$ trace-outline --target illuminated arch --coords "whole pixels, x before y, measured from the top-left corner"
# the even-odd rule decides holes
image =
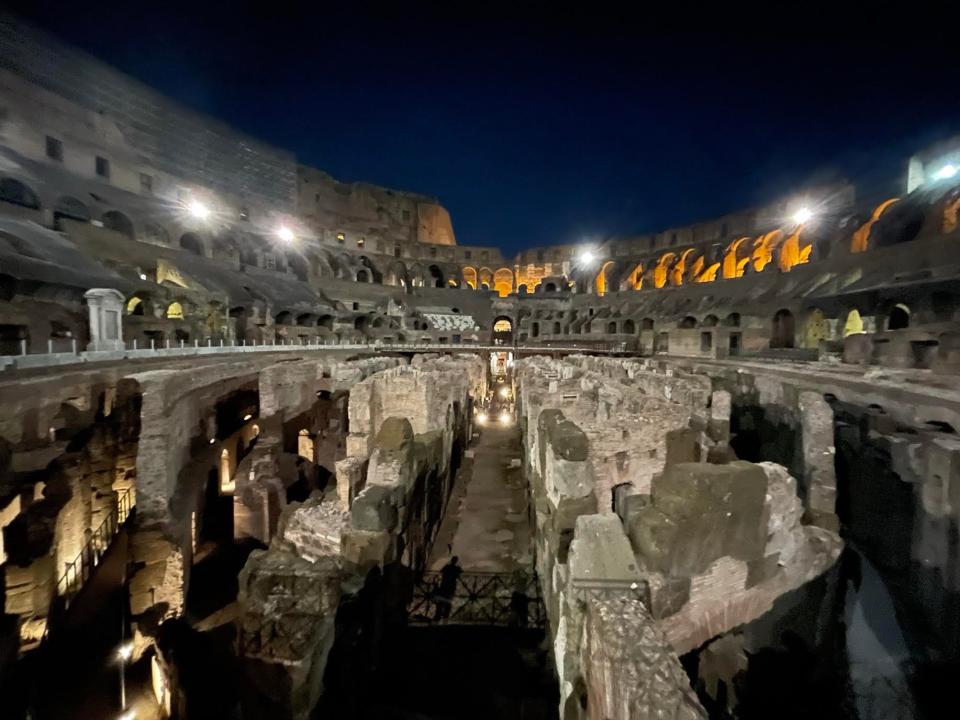
[[[852,236],[850,249],[852,253],[858,253],[865,252],[869,246],[869,239],[872,228],[886,210],[892,205],[898,201],[898,198],[892,198],[885,201],[876,207],[873,212],[870,219],[854,232]]]
[[[180,320],[184,319],[184,311],[182,305],[178,302],[173,302],[168,305],[166,312],[166,317],[169,319],[175,319]]]
[[[749,263],[750,257],[738,258],[738,249],[750,238],[746,237],[741,237],[730,244],[727,248],[724,255],[722,263],[722,277],[726,279],[738,278],[743,276],[746,266]]]
[[[661,256],[653,271],[654,284],[657,289],[662,288],[666,285],[668,277],[668,270],[676,255],[672,252],[668,252]]]
[[[624,281],[624,289],[631,290],[641,290],[643,283],[644,265],[641,263],[635,266],[634,268]]]
[[[782,231],[777,229],[760,236],[755,240],[751,257],[754,271],[761,272],[766,268],[768,264],[774,260],[774,254],[778,247],[782,236]]]
[[[476,269],[470,266],[462,268],[462,276],[464,284],[469,286],[470,288],[475,289],[478,287],[478,275]]]
[[[494,284],[494,272],[489,268],[485,267],[481,267],[478,272],[478,282],[480,286],[487,285],[487,289],[492,288]]]
[[[819,308],[815,308],[807,315],[803,333],[803,346],[809,348],[818,348],[821,341],[829,339],[829,328],[823,312]]]
[[[864,324],[858,309],[854,308],[848,314],[844,325],[843,336],[845,338],[852,335],[865,333]]]
[[[686,268],[687,260],[694,251],[694,248],[688,248],[682,252],[678,259],[669,273],[669,277],[671,284],[678,287],[683,285]]]
[[[594,282],[594,292],[599,296],[605,295],[608,289],[608,281],[607,274],[610,267],[614,265],[614,261],[608,261],[604,263],[595,277]]]
[[[126,307],[127,314],[130,315],[140,316],[144,315],[144,304],[139,296],[133,296],[128,300]]]
[[[514,289],[514,276],[512,271],[507,268],[500,268],[494,273],[493,280],[493,286],[500,296],[505,297],[512,293]]]
[[[811,252],[813,247],[811,243],[803,244],[800,237],[802,228],[799,228],[785,240],[779,250],[778,259],[778,267],[783,272],[789,272],[792,267],[809,262]]]

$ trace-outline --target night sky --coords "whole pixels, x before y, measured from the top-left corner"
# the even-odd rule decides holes
[[[301,7],[275,2],[256,7],[242,3],[32,2],[6,2],[9,8],[189,106],[296,153],[301,162],[321,167],[340,180],[361,180],[435,195],[450,210],[460,244],[495,244],[509,254],[537,244],[577,242],[680,225],[770,200],[805,182],[839,173],[861,183],[903,172],[907,156],[924,144],[960,132],[960,65],[955,18],[932,8],[861,4],[858,16],[847,15],[835,5],[770,3],[766,12],[711,10],[676,4],[672,16],[654,16],[645,4],[628,15],[599,12],[600,3],[581,3],[581,15],[563,12],[546,3],[510,9],[451,2],[443,6],[310,3]]]

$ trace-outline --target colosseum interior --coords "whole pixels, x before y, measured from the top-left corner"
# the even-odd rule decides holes
[[[729,718],[939,718],[960,667],[960,438],[960,138],[915,151],[895,196],[874,197],[847,183],[804,188],[779,202],[688,226],[582,246],[537,247],[507,258],[497,248],[457,245],[450,215],[435,197],[336,179],[291,155],[189,110],[13,17],[0,18],[0,525],[0,716],[14,718],[543,718],[605,720]]]

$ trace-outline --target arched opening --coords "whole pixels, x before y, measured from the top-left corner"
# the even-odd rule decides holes
[[[644,268],[643,264],[636,265],[627,278],[624,284],[626,289],[631,290],[641,290],[643,281]]]
[[[508,344],[512,343],[513,335],[513,321],[504,315],[495,319],[493,326],[493,334],[494,342],[498,344]]]
[[[180,237],[179,243],[181,248],[200,256],[203,256],[203,245],[199,237],[192,233],[187,233]]]
[[[636,330],[634,320],[629,318],[623,321],[622,332],[624,334],[634,334]]]
[[[716,327],[719,323],[718,317],[714,314],[708,314],[701,323],[701,327],[711,328]]]
[[[144,304],[141,298],[136,296],[132,296],[127,303],[126,310],[128,315],[137,316],[144,316]]]
[[[149,243],[162,245],[166,246],[170,246],[170,239],[166,230],[158,224],[151,222],[146,222],[143,227],[143,240]]]
[[[437,288],[443,288],[445,284],[445,280],[442,272],[437,265],[432,265],[427,269],[431,278],[431,286]]]
[[[691,329],[696,327],[697,321],[695,317],[691,316],[687,316],[678,323],[678,328],[683,329]]]
[[[863,320],[857,308],[850,310],[847,316],[844,327],[843,336],[845,338],[851,335],[862,334],[865,332]]]
[[[334,319],[332,315],[321,315],[317,320],[317,327],[323,327],[331,331],[333,328]]]
[[[557,285],[553,282],[549,282],[544,285],[544,291],[547,292],[552,293],[557,291]]]
[[[131,220],[124,214],[118,211],[107,211],[101,218],[104,228],[118,233],[130,239],[134,239],[135,235],[133,224]]]
[[[749,238],[743,237],[736,240],[729,245],[725,251],[722,263],[722,278],[729,279],[742,277],[749,261],[749,257],[738,258],[738,250]]]
[[[38,195],[28,186],[18,180],[11,178],[4,178],[0,180],[0,202],[4,202],[26,208],[35,210],[39,210],[41,206]]]
[[[514,289],[514,279],[513,272],[507,268],[499,268],[494,274],[494,280],[493,287],[501,297],[505,297],[511,294]]]
[[[62,196],[56,201],[53,212],[54,228],[61,232],[64,228],[62,220],[71,220],[79,222],[90,222],[90,213],[86,205],[76,198],[68,196]]]
[[[308,313],[304,313],[296,316],[296,325],[306,327],[313,325],[313,318],[312,314]]]
[[[183,306],[178,302],[172,302],[167,306],[166,315],[167,319],[182,320],[185,318]]]
[[[820,309],[816,308],[809,313],[806,321],[803,334],[803,346],[809,348],[818,348],[821,341],[829,339],[829,332],[827,323],[823,313]]]
[[[729,314],[724,320],[724,326],[729,327],[739,327],[741,322],[741,317],[739,313],[734,312]]]
[[[370,320],[369,316],[359,316],[354,319],[354,325],[355,329],[360,331],[364,331],[368,328],[370,324]]]
[[[464,284],[475,290],[478,286],[477,272],[475,268],[467,266],[462,269],[462,276]]]
[[[553,335],[557,335],[561,334],[562,330],[561,322],[557,321],[556,320],[553,324]]]
[[[291,325],[292,315],[291,311],[282,311],[275,316],[275,325]]]
[[[608,290],[608,273],[610,269],[615,263],[612,261],[608,261],[601,266],[601,268],[594,280],[594,287],[595,293],[599,296],[604,296]]]
[[[368,283],[372,282],[369,270],[362,268],[357,271],[356,278],[356,282],[363,283]]]
[[[654,330],[654,320],[650,317],[641,319],[641,330]]]
[[[528,289],[526,284],[520,284],[517,288],[517,294],[520,295],[525,295],[528,293]]]
[[[607,334],[617,334],[617,322],[613,321],[608,322],[606,330]]]
[[[783,348],[793,348],[795,341],[795,321],[792,312],[787,309],[780,309],[775,314],[773,319],[771,336],[770,347],[774,349]]]
[[[540,327],[539,322],[533,322],[531,326],[531,337],[535,338],[539,336],[540,331]]]
[[[910,321],[910,310],[905,304],[899,303],[892,308],[888,317],[887,326],[888,330],[904,329],[909,327]]]

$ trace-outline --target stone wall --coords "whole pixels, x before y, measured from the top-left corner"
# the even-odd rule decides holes
[[[803,509],[794,479],[781,466],[737,461],[730,445],[730,393],[715,389],[708,378],[687,373],[665,373],[636,361],[570,357],[562,361],[531,357],[518,363],[517,376],[527,473],[536,510],[536,564],[549,616],[565,717],[647,718],[667,710],[679,717],[704,717],[676,657],[768,612],[776,598],[826,571],[838,557],[842,542],[830,530],[801,524]],[[618,629],[643,639],[631,649],[619,643]]]

